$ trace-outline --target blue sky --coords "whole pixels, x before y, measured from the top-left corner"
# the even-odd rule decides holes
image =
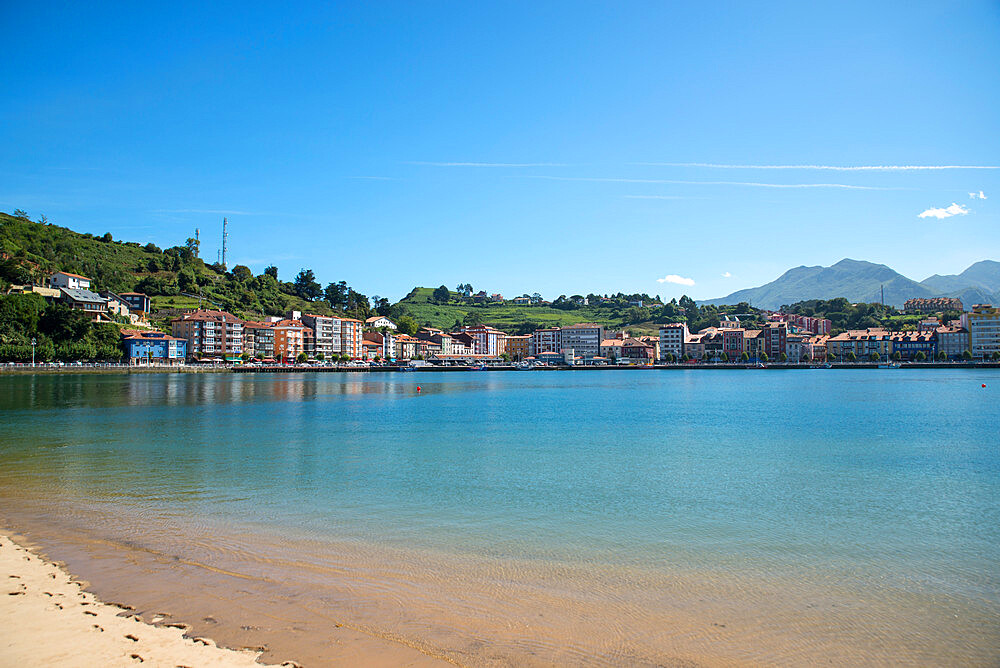
[[[509,295],[633,291],[707,299],[771,280],[793,265],[827,265],[845,257],[884,263],[917,280],[934,273],[957,273],[978,259],[1000,259],[1000,76],[1000,2],[872,3],[338,3],[310,5],[166,3],[1,3],[5,43],[0,76],[6,98],[0,115],[0,210],[22,209],[73,229],[170,246],[201,230],[204,258],[215,260],[223,215],[230,220],[231,263],[245,263],[257,272],[274,262],[284,279],[309,266],[323,283],[344,279],[364,293],[400,298],[414,285],[470,284]],[[993,167],[988,169],[898,169],[907,166]],[[896,169],[807,169],[887,165]]]

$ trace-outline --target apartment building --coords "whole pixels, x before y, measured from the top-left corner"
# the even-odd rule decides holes
[[[786,348],[788,331],[788,324],[785,322],[768,322],[761,331],[762,340],[762,353],[766,353],[769,359],[774,360],[780,359],[781,354],[787,354]]]
[[[530,335],[529,342],[529,356],[539,356],[541,353],[560,352],[562,348],[562,337],[560,328],[547,328],[537,330]]]
[[[306,353],[305,333],[308,328],[300,320],[284,319],[270,324],[274,334],[274,344],[275,357],[280,361],[294,361],[299,354]]]
[[[576,358],[587,360],[599,356],[601,343],[605,338],[605,331],[602,325],[590,323],[581,323],[561,328],[562,345],[561,349],[565,351],[572,350]]]
[[[683,323],[672,323],[661,326],[659,330],[660,350],[660,357],[665,359],[668,354],[673,355],[674,359],[679,360],[684,354],[684,344],[690,333],[688,329],[687,324]]]
[[[964,310],[963,304],[959,298],[940,297],[942,298],[915,298],[907,300],[904,304],[904,310],[908,311],[925,312],[932,312],[949,310],[958,311]]]
[[[474,354],[484,355],[491,357],[497,357],[504,353],[504,340],[506,336],[503,332],[487,325],[481,325],[479,326],[462,328],[462,332],[467,334],[473,338],[474,346]]]
[[[943,353],[947,359],[952,360],[960,359],[967,350],[971,350],[970,335],[968,330],[962,327],[944,326],[939,326],[934,330],[935,340],[935,357]]]
[[[363,323],[359,320],[348,318],[340,318],[341,338],[341,354],[346,355],[353,359],[360,358],[363,353],[362,343],[363,339]]]
[[[739,328],[728,327],[719,329],[722,336],[722,352],[731,360],[737,360],[741,356],[745,349],[744,336],[744,328]]]
[[[844,360],[853,352],[858,360],[869,359],[873,353],[878,353],[882,359],[888,358],[892,351],[892,334],[884,329],[870,328],[865,330],[850,330],[829,338],[827,342],[827,350],[838,360]]]
[[[970,347],[973,358],[982,360],[991,358],[994,353],[1000,353],[1000,309],[986,304],[978,304],[973,306],[971,311],[962,314],[961,319],[962,328],[968,330]]]
[[[274,359],[274,330],[269,323],[254,321],[246,321],[243,325],[243,351],[255,358],[266,359]]]
[[[325,359],[330,359],[335,355],[340,355],[342,346],[342,334],[341,319],[336,317],[310,314],[305,314],[301,316],[302,323],[313,331],[314,355],[322,354]]]
[[[232,362],[240,357],[243,351],[243,330],[242,321],[231,313],[223,311],[199,309],[171,321],[172,335],[188,341],[188,355],[194,357],[218,357]]]
[[[505,351],[513,361],[519,361],[523,360],[529,356],[529,345],[530,335],[507,335],[505,343]]]

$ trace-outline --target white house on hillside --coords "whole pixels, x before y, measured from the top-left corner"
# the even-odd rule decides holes
[[[90,290],[91,286],[91,279],[87,278],[83,276],[67,272],[57,272],[52,274],[49,280],[50,286],[54,288],[61,288]]]
[[[378,329],[384,327],[395,331],[397,327],[394,323],[384,316],[373,316],[366,319],[365,323],[365,327]]]

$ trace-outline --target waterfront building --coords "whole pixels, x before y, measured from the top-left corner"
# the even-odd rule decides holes
[[[529,356],[538,357],[541,353],[550,352],[560,352],[562,345],[562,337],[560,328],[556,327],[554,328],[546,328],[537,330],[530,335],[529,342]]]
[[[123,329],[121,333],[124,356],[130,365],[136,365],[153,363],[162,364],[181,364],[187,356],[187,340],[156,331],[143,331]]]
[[[298,355],[306,352],[305,339],[305,332],[308,328],[300,320],[282,319],[270,325],[274,335],[274,350],[277,358],[280,362],[295,361]]]
[[[691,359],[700,360],[705,356],[705,346],[704,339],[706,335],[701,333],[688,334],[684,344],[684,354]]]
[[[390,320],[384,316],[377,315],[367,318],[365,321],[365,327],[376,329],[380,329],[384,327],[395,331],[398,327]]]
[[[673,323],[662,325],[659,330],[659,339],[660,357],[665,358],[668,353],[673,355],[675,359],[679,360],[684,354],[684,344],[690,333],[686,323]]]
[[[743,346],[750,359],[758,360],[763,352],[763,341],[764,343],[763,331],[759,329],[750,329],[743,332],[744,341]]]
[[[960,299],[947,297],[940,297],[938,298],[915,298],[907,300],[904,304],[904,310],[924,313],[942,311],[963,311],[964,307]]]
[[[171,321],[172,335],[187,340],[187,355],[194,357],[220,357],[232,362],[239,358],[243,351],[243,340],[242,321],[232,314],[224,311],[199,309],[181,316]]]
[[[360,357],[362,353],[363,327],[363,323],[359,320],[348,318],[340,318],[341,338],[341,354],[354,358]]]
[[[829,336],[825,335],[819,335],[808,338],[802,345],[803,354],[809,361],[820,362],[826,360],[827,351],[826,342]]]
[[[86,289],[60,287],[60,301],[72,309],[83,311],[92,322],[110,322],[110,318],[107,309],[107,300],[98,294]]]
[[[312,330],[314,343],[314,355],[323,354],[324,358],[328,360],[341,353],[342,339],[341,318],[311,314],[303,314],[301,318],[302,323]]]
[[[373,343],[378,346],[378,351],[377,356],[387,360],[396,358],[395,339],[396,336],[388,330],[384,333],[377,331],[371,331],[363,333],[363,346]]]
[[[481,325],[473,327],[463,327],[462,331],[473,338],[473,343],[474,353],[478,355],[485,355],[489,357],[499,357],[504,351],[504,345],[505,333],[487,325]]]
[[[263,359],[274,359],[274,330],[269,322],[247,321],[243,323],[243,352],[253,357]]]
[[[719,330],[722,337],[722,352],[732,361],[737,361],[745,350],[744,329],[737,327],[726,327]]]
[[[561,328],[561,350],[573,350],[576,357],[587,360],[601,355],[601,343],[605,338],[604,326],[592,323],[581,323]]]
[[[962,314],[961,321],[962,327],[969,331],[970,349],[974,359],[990,359],[994,353],[1000,352],[1000,309],[987,304],[978,304],[973,306],[971,311]]]
[[[881,359],[887,359],[892,351],[892,334],[886,330],[878,328],[870,328],[863,330],[850,330],[829,338],[827,342],[827,349],[836,359],[844,361],[852,351],[859,362],[870,359],[873,353],[878,353]]]
[[[521,361],[529,356],[529,345],[530,335],[507,335],[505,343],[505,351],[513,361]]]
[[[940,326],[934,331],[935,343],[935,358],[942,353],[950,360],[956,360],[961,359],[966,350],[971,350],[970,334],[968,330],[960,326]]]
[[[395,338],[395,358],[402,360],[409,360],[417,358],[420,353],[421,345],[423,341],[407,334],[398,334]]]
[[[935,352],[935,337],[933,332],[896,332],[891,334],[891,346],[893,357],[898,352],[904,360],[913,360],[918,353],[923,353],[926,359],[933,359]]]
[[[656,355],[656,350],[654,345],[635,338],[627,338],[622,342],[621,351],[621,359],[631,360],[639,364],[651,364],[655,361]]]
[[[616,361],[622,357],[622,348],[624,343],[624,339],[614,338],[611,338],[602,340],[600,347],[600,356],[612,361]]]
[[[761,335],[763,337],[762,348],[762,352],[767,354],[768,358],[773,361],[778,360],[783,353],[787,355],[786,344],[787,346],[788,323],[784,321],[778,322],[769,322],[762,328]]]
[[[807,334],[799,333],[789,333],[786,338],[786,351],[787,361],[794,362],[808,361],[806,354],[806,343],[809,338]]]
[[[66,272],[56,272],[50,276],[48,283],[51,288],[61,288],[87,290],[91,290],[92,281],[88,278],[77,274]]]

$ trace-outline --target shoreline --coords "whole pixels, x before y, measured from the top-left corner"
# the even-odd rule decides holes
[[[171,621],[168,615],[159,615],[146,622],[128,606],[103,602],[87,589],[87,583],[76,579],[60,564],[44,558],[6,532],[0,533],[0,573],[3,589],[0,599],[0,627],[17,633],[8,633],[0,642],[3,655],[11,664],[60,666],[82,665],[127,666],[143,663],[153,666],[195,666],[246,667],[268,665],[257,662],[262,652],[258,650],[223,648],[208,638],[186,635],[190,628],[187,624]],[[279,665],[293,666],[297,664],[287,662]]]
[[[524,371],[511,365],[499,365],[485,369],[477,369],[461,366],[437,366],[431,365],[412,368],[391,366],[387,367],[349,367],[279,366],[254,367],[246,366],[224,367],[200,367],[188,366],[166,367],[41,367],[19,366],[11,367],[0,365],[0,375],[90,375],[173,374],[204,374],[239,373],[243,374],[276,373],[392,373],[408,372],[457,373],[475,371]],[[832,362],[828,368],[818,364],[796,363],[768,363],[762,366],[739,362],[735,363],[628,365],[609,365],[605,366],[587,365],[535,367],[529,371],[624,371],[741,370],[882,370],[877,362]],[[1000,362],[964,362],[901,362],[895,370],[946,369],[1000,369]]]

